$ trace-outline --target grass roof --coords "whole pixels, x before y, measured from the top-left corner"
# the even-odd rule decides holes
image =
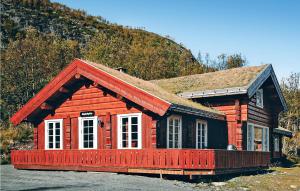
[[[96,63],[84,60],[82,60],[82,61],[99,69],[123,81],[138,88],[159,98],[170,103],[181,105],[185,106],[190,107],[204,111],[209,112],[220,115],[224,114],[212,108],[207,107],[202,105],[178,96],[165,90],[161,87],[149,81],[146,81],[132,76],[114,69],[108,67],[101,64]]]
[[[172,93],[176,94],[186,92],[201,91],[221,89],[231,88],[238,87],[244,87],[249,85],[268,65],[263,65],[259,66],[243,67],[225,70],[207,73],[202,74],[198,74],[167,79],[155,80],[150,81],[155,84]]]

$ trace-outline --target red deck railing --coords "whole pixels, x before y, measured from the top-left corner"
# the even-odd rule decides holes
[[[193,149],[154,149],[132,150],[124,150],[110,149],[108,150],[45,150],[24,150],[12,151],[11,156],[12,164],[16,166],[24,165],[31,166],[37,165],[42,166],[62,166],[66,167],[71,166],[98,167],[139,168],[162,169],[177,169],[200,170],[210,170],[234,168],[240,168],[263,167],[268,166],[270,159],[270,152],[238,151],[217,150],[205,149],[201,150]]]

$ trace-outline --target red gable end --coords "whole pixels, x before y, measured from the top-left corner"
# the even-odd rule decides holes
[[[74,80],[76,75],[81,75],[99,85],[110,90],[127,99],[143,107],[148,110],[161,116],[164,115],[169,108],[171,104],[155,96],[117,78],[100,69],[94,67],[90,65],[79,59],[76,59],[70,64],[62,71],[51,81],[39,92],[30,100],[16,113],[12,116],[10,120],[14,125],[18,124],[28,117],[33,112],[43,106],[48,99],[56,93],[59,92],[63,85],[72,80]]]

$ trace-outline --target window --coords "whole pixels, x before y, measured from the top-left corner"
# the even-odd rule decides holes
[[[206,121],[198,120],[197,119],[196,126],[196,148],[198,149],[202,149],[207,148],[207,123]]]
[[[121,149],[141,149],[142,145],[141,126],[141,113],[136,113],[138,114],[126,114],[118,115],[118,148]]]
[[[98,121],[96,116],[92,117],[80,117],[78,118],[79,124],[79,148],[82,149],[96,149],[97,147],[97,127]]]
[[[247,130],[247,150],[254,151],[269,151],[269,128],[267,127],[262,126],[250,123],[248,123]]]
[[[263,108],[263,89],[259,89],[256,93],[256,106]]]
[[[275,134],[273,139],[274,141],[274,150],[275,152],[279,152],[280,151],[279,144],[279,139],[280,141],[279,136],[276,135]]]
[[[181,148],[182,146],[182,139],[181,141],[182,133],[181,127],[182,125],[182,121],[180,116],[169,116],[167,120],[167,148]]]
[[[45,120],[45,149],[49,150],[54,149],[61,149],[63,148],[62,139],[62,128],[63,120],[61,119],[55,119],[53,120]]]

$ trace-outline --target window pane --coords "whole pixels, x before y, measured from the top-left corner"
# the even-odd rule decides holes
[[[138,126],[136,125],[132,125],[131,128],[132,133],[133,132],[137,132],[138,130]]]
[[[93,141],[89,141],[89,148],[93,148]]]
[[[49,136],[49,142],[53,142],[53,136]]]
[[[122,146],[123,148],[127,148],[128,146],[128,141],[124,140],[126,141],[122,141]]]
[[[89,140],[92,141],[93,141],[93,134],[89,134]]]
[[[55,131],[56,136],[57,135],[60,135],[60,129],[57,128]]]
[[[60,143],[59,142],[57,143],[56,141],[55,147],[58,149],[60,149]]]
[[[88,141],[85,141],[84,144],[84,148],[88,148]]]
[[[88,120],[84,120],[83,123],[84,128],[85,127],[88,126]]]
[[[128,132],[128,118],[122,118],[122,132]]]
[[[132,140],[131,147],[133,148],[137,148],[138,146],[138,141],[136,140]]]
[[[49,134],[48,132],[49,136],[53,135],[53,130],[49,130]]]
[[[53,123],[49,123],[49,130],[52,130],[53,128]]]
[[[89,127],[89,133],[92,134],[93,132],[93,127]]]
[[[173,148],[173,140],[171,138],[169,141],[169,148]]]
[[[128,133],[122,133],[122,140],[124,141],[128,139]]]
[[[131,123],[134,124],[138,124],[138,118],[136,117],[132,117],[131,119]]]
[[[90,127],[93,126],[93,120],[88,120],[88,124]]]
[[[179,126],[179,121],[180,120],[176,119],[174,121],[174,126],[177,127]]]
[[[84,127],[84,134],[87,134],[88,132],[88,128]]]
[[[263,148],[263,130],[262,128],[254,127],[254,149],[258,151],[262,151],[263,150],[262,146]]]
[[[169,130],[169,140],[173,140],[173,128],[170,127]]]

